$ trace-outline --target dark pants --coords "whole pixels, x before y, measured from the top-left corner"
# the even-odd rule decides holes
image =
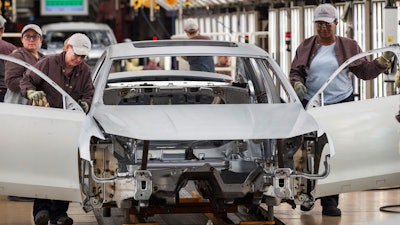
[[[332,207],[337,208],[337,207],[339,203],[339,195],[333,195],[329,196],[325,196],[320,198],[321,204],[321,205],[323,208],[328,207]]]
[[[52,200],[46,199],[35,199],[34,202],[33,209],[33,213],[34,219],[38,212],[42,210],[46,210],[49,212],[50,216],[50,222],[53,224],[57,224],[57,220],[62,217],[68,216],[67,212],[69,205],[69,201]]]
[[[321,197],[320,199],[321,201],[321,206],[324,207],[333,207],[337,208],[337,207],[339,203],[339,195],[332,195],[330,196]],[[347,102],[354,101],[354,96],[352,93],[350,96],[339,102],[337,103],[342,103]],[[308,100],[303,99],[302,102],[303,107],[306,107],[307,103],[308,105]],[[337,104],[336,102],[335,104]]]
[[[4,102],[4,98],[7,90],[6,88],[0,88],[0,102]]]

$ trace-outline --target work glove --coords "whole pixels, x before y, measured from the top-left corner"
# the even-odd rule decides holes
[[[89,104],[87,102],[79,100],[78,102],[81,107],[84,111],[86,114],[89,110]]]
[[[32,100],[32,106],[39,106],[46,107],[50,107],[50,105],[47,100],[45,96],[44,95],[41,99],[37,100]]]
[[[27,93],[27,98],[34,101],[39,101],[41,99],[43,99],[41,98],[47,95],[42,91],[28,90]]]
[[[305,95],[307,91],[307,89],[302,82],[298,81],[296,81],[293,86],[296,93],[300,100],[303,100]]]
[[[397,71],[394,78],[394,82],[396,87],[400,88],[400,70],[397,70]]]
[[[384,52],[381,56],[377,58],[377,62],[381,65],[388,67],[392,66],[391,65],[391,59],[393,58],[394,54],[394,53],[390,51],[385,51],[387,52]]]

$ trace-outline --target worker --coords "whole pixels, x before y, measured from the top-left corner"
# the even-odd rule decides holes
[[[23,27],[21,34],[21,39],[22,47],[18,48],[11,53],[10,56],[19,59],[32,65],[36,63],[44,55],[38,51],[40,47],[43,40],[42,36],[42,32],[39,26],[35,24],[28,24]],[[24,72],[26,71],[26,67],[20,65],[9,61],[5,61],[5,82],[7,90],[4,100],[5,103],[23,104],[27,104],[27,99],[21,96],[19,84]],[[25,197],[13,196],[8,196],[8,200],[13,201],[34,201],[34,199]]]
[[[363,51],[361,49],[355,40],[335,35],[335,33],[338,23],[338,14],[336,8],[329,4],[321,4],[314,10],[314,24],[317,34],[304,40],[298,47],[290,69],[290,81],[303,105],[306,106],[308,102],[316,93],[338,67],[351,57]],[[352,79],[348,74],[351,72],[361,79],[367,80],[375,78],[381,73],[388,69],[390,65],[390,61],[394,54],[391,52],[384,52],[382,56],[370,61],[365,57],[358,60],[352,63],[337,76],[324,91],[324,103],[325,105],[354,101]],[[328,216],[341,216],[341,211],[338,207],[339,199],[338,195],[321,197],[322,214]],[[309,209],[302,207],[304,211]]]
[[[231,75],[230,64],[230,57],[226,56],[218,56],[217,59],[217,63],[214,65],[219,69],[215,72],[222,74],[229,75],[229,76]]]
[[[143,67],[143,70],[160,70],[162,69],[158,66],[158,62],[160,61],[159,57],[150,57],[149,59],[148,57],[148,62],[146,66]]]
[[[42,32],[41,28],[35,24],[29,24],[24,26],[21,32],[21,40],[22,46],[11,53],[10,56],[21,60],[32,65],[34,65],[38,60],[44,56],[39,50],[43,41]],[[19,85],[24,73],[27,69],[25,67],[7,60],[5,63],[5,83],[7,87],[7,92],[5,98],[5,102],[9,103],[22,104],[27,104],[27,99],[21,96],[20,89]]]
[[[214,72],[215,70],[214,61],[212,56],[188,56],[187,59],[189,63],[190,69],[190,70],[199,71]],[[184,21],[184,30],[186,34],[189,39],[207,40],[211,40],[208,36],[200,35],[199,27],[196,19],[190,18]]]
[[[0,15],[0,54],[8,55],[17,48],[16,46],[2,39],[2,37],[5,31],[5,27],[6,19],[4,19],[4,17]],[[5,62],[2,60],[0,60],[0,102],[3,102],[6,94],[7,88],[5,84]]]
[[[62,88],[76,101],[80,104],[85,113],[89,112],[90,105],[92,101],[94,90],[91,78],[90,66],[85,63],[85,58],[87,58],[91,49],[91,43],[88,37],[81,33],[74,33],[67,41],[64,51],[58,54],[47,55],[37,62],[34,66],[45,74]],[[63,108],[63,102],[62,95],[49,84],[42,79],[33,72],[29,70],[23,76],[20,85],[22,95],[31,101],[42,99],[45,95],[50,106],[56,108]],[[66,201],[43,199],[35,199],[33,209],[34,220],[36,225],[47,225],[49,220],[51,224],[66,225],[72,225],[74,220],[67,215],[67,211],[70,203]]]

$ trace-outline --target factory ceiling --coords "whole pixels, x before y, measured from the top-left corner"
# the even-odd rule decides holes
[[[145,6],[150,8],[151,6],[156,7],[161,7],[168,11],[177,11],[187,9],[192,9],[205,8],[209,9],[218,8],[246,7],[253,6],[251,7],[266,6],[270,6],[276,8],[287,7],[299,5],[317,5],[321,3],[334,3],[347,2],[344,0],[327,0],[323,1],[317,0],[313,0],[299,1],[295,0],[291,1],[279,0],[152,0],[135,0],[141,3],[139,7],[143,4]],[[356,0],[347,0],[347,1],[356,2]]]

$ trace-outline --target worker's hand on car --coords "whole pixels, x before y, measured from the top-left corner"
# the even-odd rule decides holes
[[[41,98],[47,95],[42,91],[28,90],[27,93],[27,98],[31,100],[38,101],[41,99],[43,99]]]
[[[380,56],[376,59],[377,62],[383,66],[390,67],[391,60],[394,55],[394,53],[392,52],[386,51],[388,52],[385,52]]]
[[[396,87],[400,88],[400,70],[397,70],[397,71],[394,78],[394,82]]]
[[[392,51],[386,51],[383,53],[383,57],[388,60],[391,60],[393,58],[394,54]]]
[[[305,95],[307,91],[307,89],[302,82],[298,81],[296,81],[293,86],[296,93],[300,100],[303,100]]]
[[[79,100],[78,102],[81,107],[84,111],[86,114],[89,110],[89,104],[87,102]]]
[[[389,67],[391,66],[391,59],[393,58],[394,54],[392,51],[385,51],[381,56],[377,58],[377,62],[382,65]]]

